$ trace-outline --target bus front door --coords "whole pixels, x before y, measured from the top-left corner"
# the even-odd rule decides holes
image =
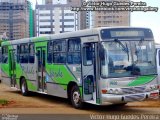
[[[41,92],[46,92],[46,87],[45,76],[46,72],[45,74],[45,69],[46,55],[46,51],[45,47],[40,47],[36,48],[37,63],[37,71],[38,85],[38,90]]]
[[[15,71],[16,69],[15,56],[15,50],[9,50],[9,66],[11,81],[11,87],[15,87],[16,83],[16,75]]]
[[[83,64],[82,69],[83,73],[82,71],[83,81],[83,98],[84,100],[89,102],[98,103],[99,94],[98,89],[98,79],[97,81],[98,74],[97,76],[98,71],[97,68],[98,70],[97,64],[98,66],[97,61],[97,54],[98,48],[97,43],[84,43],[83,46]]]

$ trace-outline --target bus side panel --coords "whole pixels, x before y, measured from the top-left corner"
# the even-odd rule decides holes
[[[10,64],[2,64],[1,67],[1,72],[2,82],[7,85],[10,86],[11,86],[11,82],[9,74],[9,69],[8,71],[9,65]]]
[[[6,56],[7,55],[5,58],[5,60],[3,55],[2,57],[3,60],[4,59],[3,61],[2,59],[3,62],[1,65],[1,72],[2,82],[7,85],[10,86],[11,86],[11,81],[10,70],[9,61],[10,63],[9,56],[9,50],[13,47],[9,46],[8,47],[6,46],[8,48],[7,52]]]
[[[66,65],[62,65],[58,64],[60,65],[52,64],[48,64],[46,68],[47,72],[46,78],[47,86],[47,90],[48,94],[49,94],[61,97],[67,98],[67,87],[69,83],[69,82],[73,81],[77,83],[78,82],[71,72],[70,71]]]
[[[36,76],[36,70],[34,66],[35,65],[29,64],[23,64],[17,63],[16,68],[16,81],[19,89],[20,87],[20,80],[23,76],[24,77],[27,83],[28,90],[31,91],[37,91],[37,87]]]

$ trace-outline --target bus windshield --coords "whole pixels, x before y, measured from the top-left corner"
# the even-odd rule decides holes
[[[155,53],[154,42],[152,41],[137,40],[135,41],[123,41],[115,40],[117,41],[112,41],[102,42],[102,46],[103,46],[105,52],[103,53],[105,54],[103,59],[101,59],[101,76],[104,77],[126,77],[138,75],[148,75],[155,74],[157,73],[156,68]]]

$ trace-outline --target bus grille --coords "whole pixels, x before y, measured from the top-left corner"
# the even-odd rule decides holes
[[[125,96],[124,101],[128,102],[129,101],[141,101],[145,99],[145,95],[143,94],[139,94],[141,95],[137,95]]]
[[[145,92],[145,87],[134,87],[130,88],[122,88],[122,92],[125,94],[130,94],[141,93]]]

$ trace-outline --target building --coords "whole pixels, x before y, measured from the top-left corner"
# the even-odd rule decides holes
[[[43,0],[42,3],[42,5],[36,5],[36,34],[37,36],[41,36],[49,34],[53,34],[67,32],[74,31],[85,28],[85,24],[83,24],[85,20],[84,20],[85,18],[80,17],[83,15],[84,17],[84,13],[80,12],[71,11],[71,6],[81,6],[81,1],[83,0]]]
[[[2,34],[6,33],[7,38],[11,40],[24,38],[28,37],[32,37],[33,35],[33,12],[30,1],[24,0],[0,0],[0,35],[4,35]]]
[[[123,11],[93,11],[95,12],[91,12],[92,19],[90,21],[92,22],[92,26],[90,27],[105,27],[110,26],[108,27],[117,26],[130,26],[130,12],[126,11],[121,12]],[[120,0],[117,2],[122,2],[120,1],[124,2],[124,1],[128,2],[131,0]],[[107,2],[108,1],[112,2],[116,0],[104,0],[102,0]],[[94,1],[97,2],[101,0],[92,0],[90,1]]]

